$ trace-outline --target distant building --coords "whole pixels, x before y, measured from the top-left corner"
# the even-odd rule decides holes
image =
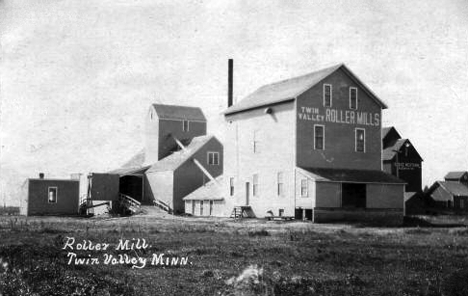
[[[269,213],[279,216],[294,216],[300,219],[309,219],[317,222],[339,220],[381,220],[391,223],[401,223],[403,215],[403,195],[405,182],[381,170],[381,128],[382,110],[387,106],[345,66],[341,64],[302,76],[264,86],[236,104],[229,107],[224,113],[227,124],[222,197],[224,201],[222,216],[228,216],[238,207],[247,207],[258,217],[264,217]],[[204,204],[210,195],[204,187],[192,194]],[[185,198],[186,203],[192,201],[193,213],[197,213],[195,199]],[[218,187],[213,185],[212,190],[218,192]]]
[[[406,192],[422,192],[422,162],[423,160],[411,142],[407,139],[403,139],[394,127],[386,127],[382,129],[382,165],[384,171],[397,177],[407,182],[405,189]]]
[[[44,179],[42,173],[39,179],[27,179],[27,198],[25,203],[21,205],[20,214],[30,216],[37,215],[77,215],[79,212],[79,180],[57,179]]]
[[[461,172],[449,172],[445,177],[445,181],[436,181],[425,193],[426,197],[429,197],[429,201],[430,205],[433,210],[442,210],[454,212],[464,212],[468,211],[468,172],[465,171]]]

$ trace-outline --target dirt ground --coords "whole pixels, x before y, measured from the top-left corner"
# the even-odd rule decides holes
[[[154,217],[145,215],[125,218],[80,218],[0,216],[0,294],[5,295],[468,295],[468,230],[463,216],[454,222],[447,219],[439,219],[439,224],[428,218],[410,219],[411,226],[388,228],[341,224],[316,224],[300,221],[284,222],[255,219],[200,218],[165,216]]]

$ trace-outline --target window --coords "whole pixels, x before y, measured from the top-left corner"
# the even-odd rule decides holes
[[[57,187],[48,187],[48,203],[57,203],[57,197],[58,191]]]
[[[358,107],[358,93],[357,88],[353,87],[350,87],[349,92],[349,108],[352,109],[356,110]]]
[[[278,196],[282,196],[284,192],[283,174],[282,172],[278,172],[277,177],[277,192]]]
[[[465,207],[465,200],[464,199],[460,199],[460,209],[464,209]]]
[[[230,179],[230,196],[233,196],[234,194],[234,179],[232,176]]]
[[[279,215],[281,218],[284,214],[284,209],[279,209]]]
[[[255,132],[254,130],[253,139],[253,152],[255,153],[259,153],[260,151],[259,147],[260,149],[259,133],[260,133],[257,129]]]
[[[200,201],[200,209],[199,207],[200,212],[200,216],[203,216],[203,203],[204,205],[203,201]]]
[[[324,107],[331,107],[332,105],[332,85],[328,84],[324,84],[323,87],[323,103]]]
[[[301,197],[307,197],[308,195],[308,183],[307,179],[302,179],[301,182]]]
[[[214,201],[210,201],[209,204],[209,214],[211,217],[213,213],[213,209]]]
[[[254,174],[253,177],[253,196],[258,196],[258,174]]]
[[[195,214],[196,203],[195,200],[190,201],[192,202],[192,215],[196,215]]]
[[[314,125],[314,149],[317,150],[324,150],[325,148],[325,135],[324,126],[322,125]]]
[[[208,165],[219,165],[219,152],[208,152]]]
[[[189,130],[189,121],[187,120],[183,120],[182,124],[183,123],[182,129],[184,132],[188,132]]]
[[[355,151],[358,152],[365,152],[365,130],[363,129],[356,128],[355,131]]]

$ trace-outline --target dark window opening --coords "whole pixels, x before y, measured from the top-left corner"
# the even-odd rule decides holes
[[[366,184],[350,183],[342,183],[342,208],[366,208]]]
[[[325,107],[331,107],[332,105],[332,86],[329,84],[324,84],[323,87],[323,103]]]
[[[324,139],[325,137],[324,126],[320,125],[315,125],[314,128],[314,149],[317,150],[324,150]]]
[[[357,98],[357,88],[352,87],[349,91],[349,104],[350,109],[352,109],[356,110],[357,108],[357,103],[358,105]]]
[[[230,180],[230,196],[233,196],[234,194],[234,178],[231,177]]]
[[[365,130],[363,129],[356,129],[355,132],[355,151],[358,152],[365,152]]]
[[[183,120],[183,127],[182,127],[184,132],[188,132],[189,130],[189,121],[187,120]]]

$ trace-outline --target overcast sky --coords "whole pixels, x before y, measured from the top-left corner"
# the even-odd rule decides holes
[[[390,107],[384,111],[383,125],[394,125],[403,136],[410,139],[423,158],[423,184],[429,184],[443,177],[449,170],[468,170],[468,3],[464,0],[374,1],[295,0],[281,1],[115,1],[82,1],[0,0],[1,66],[0,82],[1,110],[0,203],[17,204],[19,189],[26,178],[43,172],[49,177],[68,177],[70,173],[102,172],[118,167],[143,147],[143,120],[148,107],[153,102],[201,106],[210,120],[208,130],[219,135],[220,112],[226,107],[227,59],[234,58],[235,86],[235,97],[238,101],[263,84],[303,74],[328,66],[343,62]]]

